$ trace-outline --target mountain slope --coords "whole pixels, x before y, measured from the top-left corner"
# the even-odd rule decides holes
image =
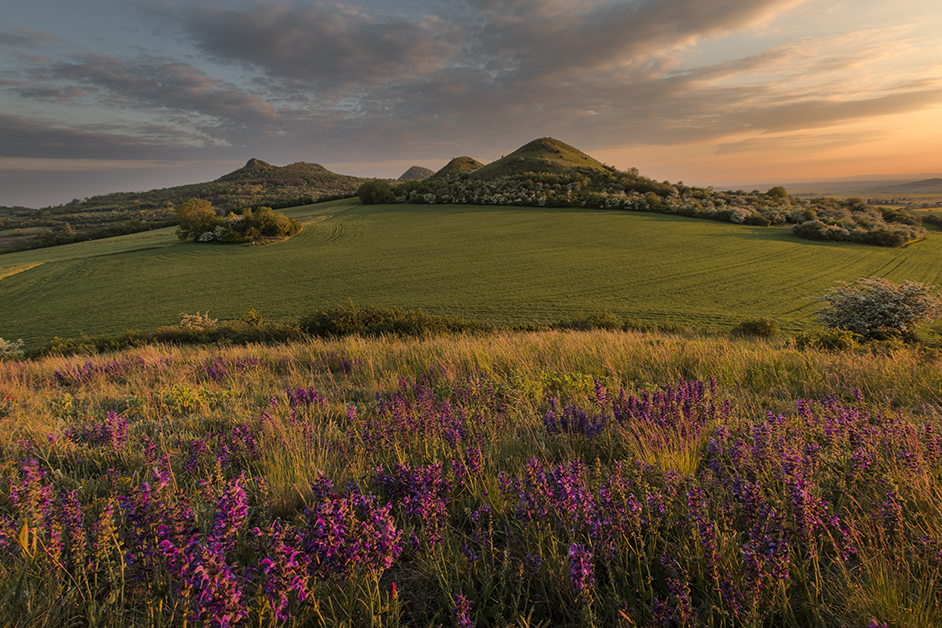
[[[571,146],[553,138],[545,137],[530,142],[508,155],[474,171],[471,176],[478,178],[491,178],[526,173],[545,173],[558,174],[584,168],[601,171],[610,171],[611,168]]]

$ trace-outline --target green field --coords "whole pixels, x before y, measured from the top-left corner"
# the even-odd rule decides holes
[[[177,323],[181,313],[209,312],[213,318],[234,319],[251,307],[271,318],[289,320],[318,309],[350,303],[414,309],[500,323],[555,321],[602,310],[642,322],[666,322],[722,331],[747,318],[777,318],[786,332],[808,328],[817,303],[805,297],[819,295],[838,281],[872,275],[942,284],[942,236],[935,230],[929,238],[902,249],[798,240],[785,229],[743,226],[660,215],[601,210],[425,205],[362,206],[354,199],[283,210],[306,225],[301,234],[285,242],[258,247],[180,243],[171,229],[0,256],[0,337],[36,344],[56,336],[107,335]]]

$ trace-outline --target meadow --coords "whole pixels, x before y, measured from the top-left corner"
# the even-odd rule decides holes
[[[172,228],[0,256],[0,337],[37,346],[53,338],[109,335],[173,324],[185,313],[207,312],[216,319],[235,319],[252,307],[273,320],[290,321],[321,308],[349,304],[395,307],[506,325],[564,320],[581,313],[606,312],[643,323],[667,324],[724,332],[744,319],[775,318],[787,334],[808,328],[817,305],[812,299],[837,283],[875,274],[896,281],[905,279],[937,285],[942,283],[942,240],[933,226],[927,239],[900,249],[798,240],[785,228],[744,226],[671,216],[620,211],[560,208],[400,205],[361,206],[357,200],[343,200],[282,210],[303,223],[303,232],[284,242],[263,246],[227,246],[178,242]]]
[[[594,331],[441,336],[411,339],[353,337],[240,347],[146,346],[118,353],[0,362],[0,623],[7,626],[648,626],[931,627],[942,625],[942,420],[942,375],[937,352],[913,345],[873,345],[840,352],[800,350],[789,340],[752,340],[713,335]]]

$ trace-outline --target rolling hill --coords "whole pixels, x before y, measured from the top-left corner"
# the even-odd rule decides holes
[[[455,157],[445,166],[434,174],[432,178],[445,178],[449,176],[472,172],[485,165],[469,156]]]
[[[942,193],[942,178],[932,178],[929,179],[888,186],[877,188],[873,191],[879,192],[903,194],[935,194]]]
[[[484,179],[527,173],[556,174],[568,172],[579,169],[586,169],[598,171],[610,171],[614,169],[609,167],[577,149],[556,139],[545,137],[530,142],[508,155],[475,170],[471,176]]]

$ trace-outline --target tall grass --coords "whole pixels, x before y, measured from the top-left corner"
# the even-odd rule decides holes
[[[412,338],[358,336],[239,347],[142,346],[117,353],[0,362],[0,615],[10,625],[87,625],[538,626],[939,626],[942,597],[942,422],[939,418],[942,372],[936,354],[910,346],[831,352],[798,349],[791,342],[678,334],[556,331]]]

